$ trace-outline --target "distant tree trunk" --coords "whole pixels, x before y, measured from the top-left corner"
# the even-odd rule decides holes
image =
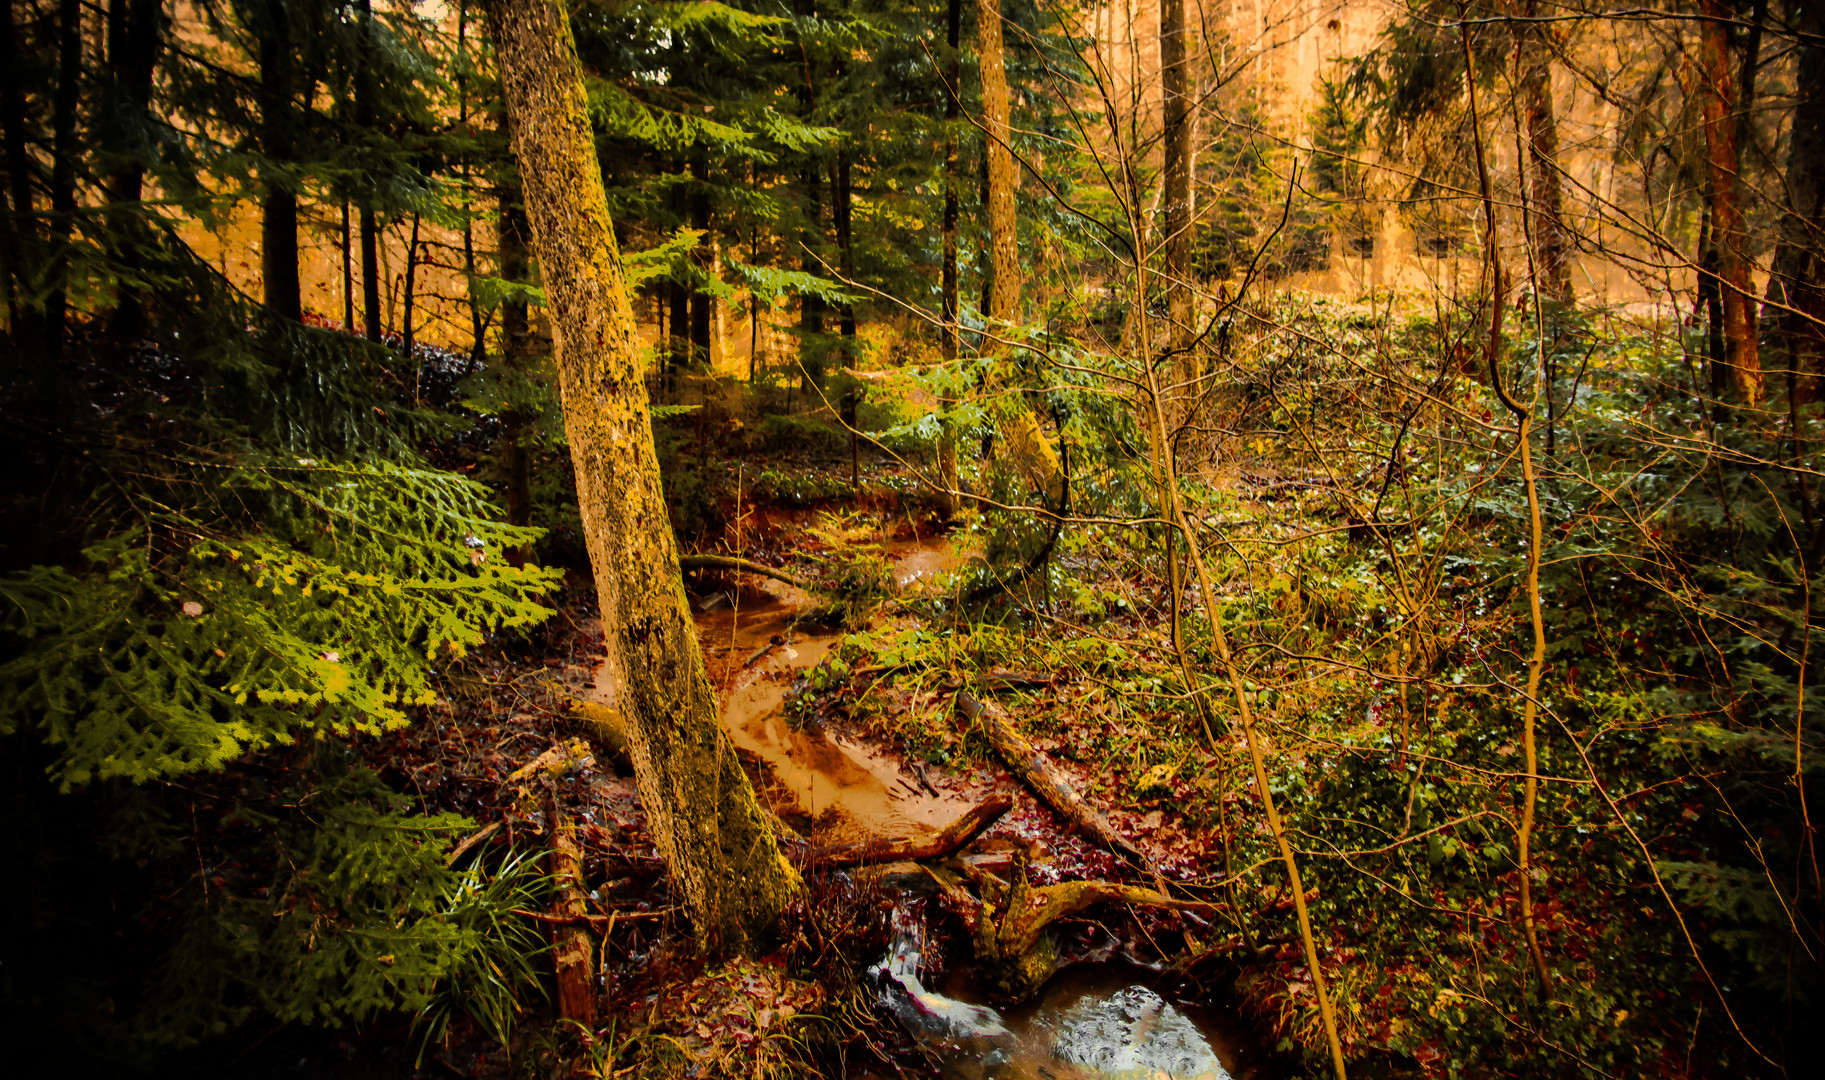
[[[945,190],[942,249],[943,358],[952,365],[960,355],[959,206],[960,164],[957,126],[961,115],[961,0],[948,0],[946,22],[948,52],[944,74],[946,89],[944,161]],[[959,480],[955,424],[947,418],[941,422],[938,446],[938,476],[943,490],[940,496],[941,510],[947,519],[956,515],[960,508],[957,493]],[[946,409],[954,402],[945,399]]]
[[[498,447],[509,524],[528,525],[531,517],[530,456],[523,444],[529,414],[515,403],[502,412]],[[524,283],[531,274],[527,254],[528,225],[519,183],[504,178],[498,189],[498,275],[505,281],[517,284]],[[527,302],[517,296],[502,303],[500,364],[510,373],[507,382],[517,390],[531,344]],[[530,553],[514,552],[509,557],[523,565]],[[504,114],[497,118],[503,131],[508,125]]]
[[[701,147],[693,153],[690,165],[693,181],[690,198],[691,226],[702,233],[697,246],[691,253],[691,261],[707,281],[714,272],[714,253],[711,240],[712,206],[708,185],[706,153]],[[690,296],[690,332],[691,366],[706,368],[710,366],[715,297],[703,289],[695,289]]]
[[[860,385],[852,373],[860,352],[857,347],[857,324],[853,304],[846,302],[839,306],[839,329],[842,339],[842,363],[847,370],[842,380],[843,390],[839,405],[841,418],[850,431],[852,487],[859,487],[859,437],[855,430],[858,417]],[[838,147],[833,167],[833,222],[839,249],[840,271],[846,280],[852,280],[855,272],[852,225],[853,199],[850,148],[845,144]]]
[[[1825,47],[1802,41],[1794,67],[1797,82],[1777,248],[1767,289],[1769,306],[1764,309],[1762,321],[1777,329],[1774,338],[1780,342],[1792,395],[1799,404],[1817,399],[1819,377],[1825,373]],[[1815,15],[1801,25],[1802,31],[1817,33],[1819,19]]]
[[[635,324],[616,252],[573,38],[564,9],[546,0],[485,0],[555,335],[556,359],[582,520],[596,578],[608,678],[629,734],[629,749],[650,828],[701,940],[742,948],[766,934],[801,882],[784,857],[719,720],[717,698],[705,672],[682,586],[677,552],[661,490]]]
[[[140,248],[148,236],[137,205],[143,197],[144,168],[136,156],[143,134],[139,127],[150,123],[149,109],[160,40],[162,0],[111,0],[108,12],[107,55],[115,82],[116,138],[136,153],[107,180],[106,191],[111,210],[110,228],[119,240],[117,255],[123,277],[129,279],[143,269]],[[144,302],[136,281],[123,280],[117,291],[109,332],[118,339],[138,338],[145,330]]]
[[[1709,170],[1712,228],[1718,259],[1717,279],[1720,287],[1727,363],[1736,402],[1751,409],[1759,402],[1762,384],[1746,238],[1736,182],[1740,162],[1735,113],[1737,90],[1730,64],[1730,35],[1734,12],[1721,0],[1701,0],[1701,13],[1707,16],[1701,31],[1701,81],[1703,127]]]
[[[13,4],[8,3],[4,37],[0,37],[0,130],[8,179],[9,213],[0,219],[0,238],[3,238],[9,322],[13,337],[9,366],[24,370],[23,358],[30,354],[36,360],[40,337],[41,311],[31,298],[33,284],[29,268],[34,263],[39,237],[33,196],[32,165],[27,149],[34,136],[28,128],[23,81],[21,77],[22,52]],[[14,382],[15,392],[22,385]]]
[[[53,102],[52,170],[50,195],[52,250],[49,292],[45,307],[42,341],[48,366],[59,363],[66,329],[68,306],[69,249],[74,232],[76,212],[77,119],[82,71],[81,0],[58,0],[58,76]]]
[[[802,389],[807,396],[814,396],[823,388],[825,380],[823,343],[825,303],[822,298],[809,292],[800,292],[800,364],[803,376]],[[823,268],[814,254],[823,243],[822,226],[822,184],[816,160],[807,163],[805,174],[806,200],[805,215],[806,223],[802,239],[801,271],[807,274],[821,274]]]
[[[370,201],[365,199],[360,202],[359,228],[362,263],[362,278],[364,333],[369,342],[381,342],[383,332],[380,290],[379,229],[376,214]],[[373,124],[372,91],[368,69],[364,63],[356,73],[355,84],[356,124],[364,129]],[[359,0],[358,9],[360,17],[363,44],[358,56],[372,46],[372,25],[371,0]]]
[[[1530,170],[1529,184],[1530,226],[1535,254],[1539,289],[1554,305],[1569,306],[1574,302],[1569,260],[1569,234],[1563,221],[1562,190],[1558,168],[1559,140],[1551,80],[1551,51],[1545,27],[1537,22],[1517,23],[1522,103]],[[1539,0],[1524,0],[1523,19],[1538,19]]]
[[[1171,383],[1164,406],[1174,451],[1183,443],[1186,426],[1192,423],[1199,371],[1193,355],[1192,294],[1189,281],[1193,243],[1194,101],[1187,58],[1185,0],[1162,0],[1160,18],[1160,45],[1162,88],[1162,137],[1164,157],[1161,226],[1168,309]]]
[[[277,165],[292,155],[292,111],[295,94],[293,54],[287,9],[282,0],[267,0],[263,7],[259,36],[261,127],[261,151],[266,160],[263,165],[262,272],[265,305],[276,315],[295,321],[302,318],[298,257],[298,196]]]
[[[408,361],[414,360],[415,346],[414,318],[415,314],[415,291],[419,244],[420,216],[414,212],[409,237],[403,288],[402,309],[402,353]],[[414,398],[419,396],[416,384]]]
[[[355,328],[355,310],[353,292],[351,218],[349,199],[343,198],[341,206],[339,245],[341,280],[341,289],[343,301],[343,328],[351,334]]]

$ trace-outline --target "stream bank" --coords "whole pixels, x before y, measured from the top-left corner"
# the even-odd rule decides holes
[[[925,1059],[951,1080],[985,1080],[990,1077],[1101,1080],[1267,1078],[1274,1073],[1242,1017],[1171,985],[1149,964],[1121,958],[1135,947],[1102,930],[1029,1000],[999,1007],[980,988],[970,961],[931,963],[927,935],[952,933],[928,875],[912,864],[898,864],[883,871],[860,870],[890,898],[892,934],[887,952],[868,972],[880,1007],[906,1032]],[[1007,773],[979,768],[963,774],[937,768],[826,723],[796,724],[787,707],[791,696],[846,635],[796,621],[813,604],[806,592],[778,580],[744,575],[738,584],[698,600],[696,622],[711,679],[722,695],[724,724],[770,808],[811,844],[934,835],[992,794],[1017,796],[1024,807],[966,848],[978,862],[1015,847],[1041,854],[1033,867],[1033,879],[1055,882],[1086,871],[1109,872],[1108,857],[1070,859],[1083,848]],[[901,594],[944,592],[949,574],[967,561],[968,554],[943,537],[883,543]]]

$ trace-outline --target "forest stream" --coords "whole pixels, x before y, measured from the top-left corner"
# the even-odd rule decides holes
[[[1000,1009],[990,1006],[967,968],[947,973],[936,990],[921,981],[924,921],[918,914],[931,882],[889,871],[883,885],[896,894],[892,945],[871,971],[882,1007],[956,1080],[985,1080],[990,1077],[1055,1080],[1136,1080],[1153,1077],[1196,1080],[1262,1075],[1253,1036],[1239,1017],[1174,998],[1150,969],[1117,960],[1082,962],[1055,975],[1033,999]],[[812,599],[795,587],[767,579],[761,595],[718,593],[699,601],[696,622],[710,672],[722,693],[724,726],[739,749],[761,762],[774,779],[768,790],[777,800],[789,793],[819,844],[934,833],[971,810],[973,802],[940,775],[828,730],[796,728],[786,714],[785,702],[799,676],[815,668],[843,638],[843,632],[794,624]],[[949,539],[937,537],[884,544],[900,592],[934,587],[970,557]]]

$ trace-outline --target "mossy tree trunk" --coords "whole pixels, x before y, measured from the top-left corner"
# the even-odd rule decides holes
[[[574,41],[564,8],[548,0],[486,0],[485,5],[554,333],[555,354],[588,549],[596,574],[608,672],[628,734],[630,754],[652,832],[703,941],[738,947],[762,935],[799,885],[723,732],[690,619],[661,490],[636,330],[608,214]]]
[[[1007,335],[1021,322],[1022,273],[1019,259],[1016,195],[1019,173],[1012,151],[1011,98],[1006,76],[1002,16],[999,0],[983,0],[978,6],[978,39],[986,144],[986,207],[989,225],[991,276],[985,313],[991,335]],[[1023,407],[1010,415],[1004,414],[998,426],[1009,464],[1042,493],[1057,496],[1062,474],[1057,454],[1045,437],[1033,412]],[[985,340],[984,349],[994,348],[992,341]]]

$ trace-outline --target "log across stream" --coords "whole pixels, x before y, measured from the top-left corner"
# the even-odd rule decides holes
[[[915,884],[900,898],[894,946],[872,971],[880,1001],[951,1078],[1045,1077],[1067,1080],[1267,1076],[1262,1056],[1239,1018],[1173,999],[1149,970],[1120,962],[1079,963],[1060,971],[1029,1000],[997,1012],[964,969],[952,972],[940,990],[922,984],[920,913],[932,890]],[[780,580],[751,578],[756,585],[714,600],[695,617],[710,676],[722,694],[724,725],[738,748],[764,766],[763,795],[815,845],[857,844],[889,837],[929,839],[982,805],[982,789],[899,761],[892,754],[823,730],[794,729],[783,708],[795,679],[819,664],[844,634],[796,626],[793,620],[812,598]],[[890,550],[900,588],[942,588],[942,577],[965,561],[943,539],[896,543]]]

